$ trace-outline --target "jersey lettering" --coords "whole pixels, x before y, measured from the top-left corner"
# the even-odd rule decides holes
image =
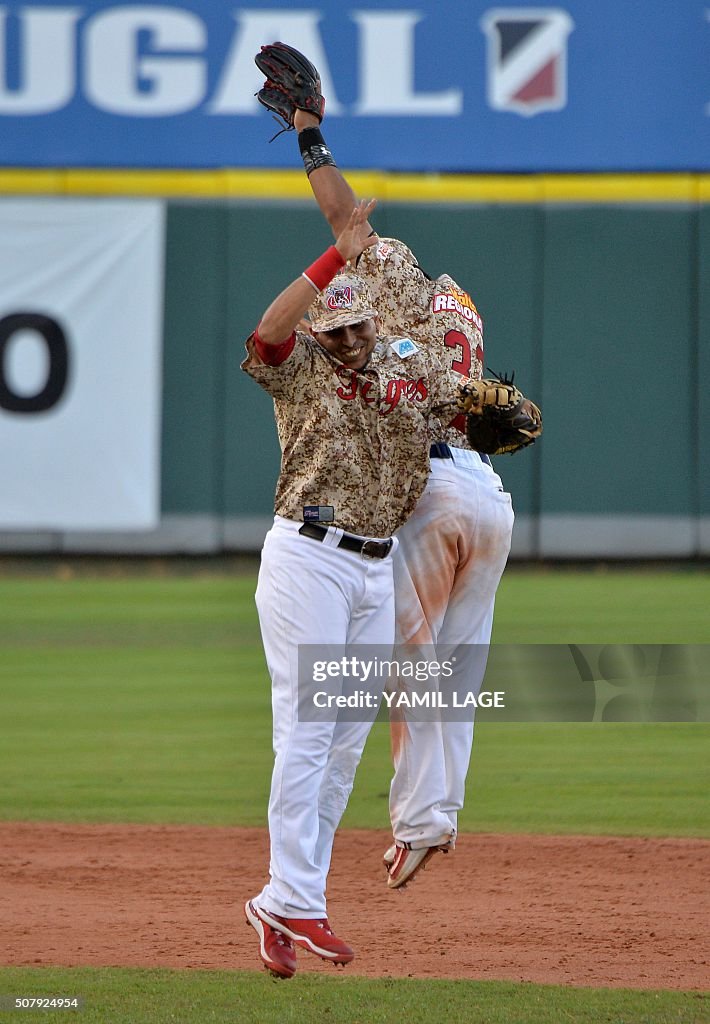
[[[482,334],[483,328],[483,322],[473,302],[468,294],[455,288],[449,291],[437,293],[432,297],[432,310],[435,314],[439,313],[454,312],[470,323],[476,326]]]
[[[361,387],[361,397],[366,404],[371,405],[376,401],[375,397],[370,394],[374,382],[368,380],[363,383]]]
[[[467,377],[471,374],[470,373],[472,359],[470,342],[466,336],[461,331],[451,330],[444,336],[444,342],[446,346],[453,349],[461,348],[461,358],[453,358],[451,364],[451,369]]]
[[[340,377],[348,384],[347,388],[342,385],[336,389],[337,396],[343,400],[348,401],[355,399],[358,393],[358,379],[355,371],[349,371],[349,381],[347,371],[338,371]]]
[[[403,396],[410,402],[423,402],[428,395],[428,390],[423,377],[417,380],[395,379],[389,381],[380,411],[381,415],[387,415],[395,409]]]
[[[428,389],[424,378],[414,379],[396,378],[388,381],[386,389],[379,410],[381,415],[388,415],[397,408],[403,397],[408,402],[420,403],[426,400],[428,396]],[[360,381],[357,372],[340,369],[338,373],[343,383],[336,388],[336,394],[342,401],[351,401],[359,397],[366,405],[374,405],[377,398],[372,394],[373,382],[368,380]]]
[[[471,344],[466,335],[459,331],[455,330],[450,330],[444,337],[444,344],[451,349],[461,348],[461,358],[452,358],[451,366],[452,370],[461,374],[466,377],[470,376],[472,360]],[[481,365],[483,364],[483,349],[481,344],[477,344],[475,354],[476,358]]]

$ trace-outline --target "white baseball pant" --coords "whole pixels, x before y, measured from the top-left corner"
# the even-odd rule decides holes
[[[444,648],[461,644],[485,645],[484,656],[491,637],[495,594],[509,554],[514,517],[510,498],[496,472],[476,452],[451,447],[453,459],[431,458],[432,469],[427,488],[409,521],[396,533],[400,543],[394,561],[398,643],[439,644]],[[473,716],[468,721],[410,721],[393,723],[393,755],[395,768],[390,790],[390,812],[394,838],[420,848],[433,845],[444,836],[456,833],[458,811],[463,807],[466,777],[472,749],[474,725]],[[480,690],[485,668],[485,656],[477,658],[480,678],[469,689]]]
[[[394,638],[393,556],[376,560],[336,547],[343,531],[331,527],[322,542],[298,534],[301,523],[277,517],[264,542],[256,598],[265,655],[272,682],[273,742],[275,757],[268,814],[271,845],[270,881],[254,901],[264,910],[280,916],[317,919],[327,916],[325,890],[335,832],[346,807],[371,722],[310,722],[298,720],[298,644],[318,645],[371,644],[392,646]]]

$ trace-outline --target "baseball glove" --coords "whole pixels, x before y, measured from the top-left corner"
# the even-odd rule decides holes
[[[266,77],[266,82],[256,95],[260,103],[277,116],[285,124],[285,130],[293,129],[295,112],[299,109],[315,114],[321,122],[324,114],[325,100],[322,95],[320,77],[316,68],[304,55],[294,48],[281,42],[261,46],[260,53],[255,56],[255,64]]]
[[[533,443],[542,434],[542,422],[540,410],[534,403],[525,397],[513,383],[513,379],[499,376],[495,379],[472,380],[463,385],[459,403],[461,408],[466,414],[466,434],[471,447],[478,452],[490,455],[510,454]]]

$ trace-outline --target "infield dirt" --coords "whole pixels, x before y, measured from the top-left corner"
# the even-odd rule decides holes
[[[710,959],[704,939],[710,914],[710,841],[691,839],[634,839],[607,837],[463,834],[453,854],[439,855],[404,893],[387,891],[381,855],[390,840],[386,832],[343,831],[337,836],[329,889],[329,911],[332,925],[358,952],[347,973],[369,976],[494,979],[591,986],[682,989],[706,989],[710,975]],[[124,966],[225,969],[259,968],[256,934],[244,924],[243,903],[263,886],[268,866],[268,837],[264,830],[214,827],[1,823],[0,828],[0,875],[3,879],[0,957],[4,965]],[[305,953],[299,953],[299,971],[332,972],[334,968]]]

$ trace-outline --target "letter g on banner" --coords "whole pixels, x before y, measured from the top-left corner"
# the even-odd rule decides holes
[[[16,413],[35,413],[46,412],[58,404],[66,390],[69,371],[69,351],[65,332],[56,320],[43,314],[30,312],[20,312],[6,316],[0,320],[0,410]],[[45,382],[41,389],[32,394],[24,395],[17,393],[8,381],[7,364],[7,354],[10,343],[20,331],[32,331],[39,335],[46,347],[48,359],[48,368]]]

